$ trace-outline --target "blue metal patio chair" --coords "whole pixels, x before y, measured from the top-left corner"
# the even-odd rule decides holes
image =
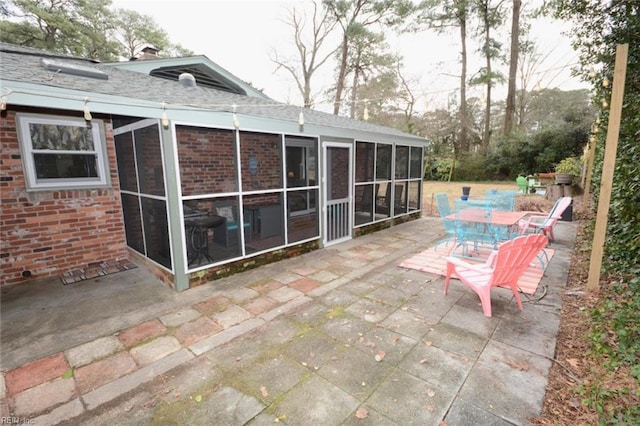
[[[486,200],[490,202],[492,206],[495,210],[506,211],[515,211],[517,191],[509,190],[487,190],[485,194]],[[495,229],[498,240],[506,241],[516,236],[511,234],[507,228],[502,227],[498,227]]]
[[[492,223],[492,213],[493,207],[490,201],[475,201],[472,203],[462,200],[454,200],[455,218],[454,230],[457,244],[453,251],[459,247],[462,247],[462,252],[459,256],[466,257],[470,256],[468,247],[472,244],[475,252],[481,246],[486,246],[492,249],[496,249],[498,244],[499,238],[496,228]]]
[[[516,199],[517,191],[509,190],[487,190],[485,194],[485,198],[490,201],[495,209],[505,211],[515,211],[515,203]]]
[[[437,206],[439,214],[443,222],[444,227],[445,231],[449,236],[445,238],[440,240],[435,244],[434,249],[436,249],[442,242],[447,244],[455,239],[455,220],[445,218],[452,213],[447,193],[436,193],[435,196]]]

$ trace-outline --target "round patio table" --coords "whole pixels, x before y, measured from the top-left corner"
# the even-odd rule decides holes
[[[211,262],[214,260],[209,253],[209,242],[208,233],[210,229],[220,225],[224,222],[224,218],[216,215],[209,215],[189,218],[185,218],[185,222],[188,256],[188,262],[189,266],[197,262],[199,263],[203,257]]]

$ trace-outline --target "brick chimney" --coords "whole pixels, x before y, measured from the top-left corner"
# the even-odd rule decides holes
[[[135,56],[131,58],[130,57],[130,61],[141,60],[148,60],[159,59],[159,54],[158,56],[159,49],[156,48],[152,46],[146,46]]]

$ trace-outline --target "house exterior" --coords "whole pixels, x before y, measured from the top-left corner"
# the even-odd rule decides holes
[[[0,43],[0,128],[1,252],[2,284],[22,283],[35,278],[68,274],[101,265],[107,270],[120,262],[132,261],[149,269],[165,283],[179,291],[240,270],[346,240],[421,216],[424,139],[389,128],[276,102],[203,56],[117,63],[103,63]]]

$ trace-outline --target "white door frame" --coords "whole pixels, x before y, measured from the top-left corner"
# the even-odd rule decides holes
[[[327,246],[351,239],[353,230],[353,144],[341,142],[322,142],[322,149],[323,166],[322,179],[322,229],[323,245]],[[329,194],[331,194],[331,178],[330,169],[332,166],[331,161],[328,155],[329,148],[339,148],[348,150],[348,168],[347,172],[348,180],[347,184],[348,192],[347,197],[334,200],[329,200]]]

